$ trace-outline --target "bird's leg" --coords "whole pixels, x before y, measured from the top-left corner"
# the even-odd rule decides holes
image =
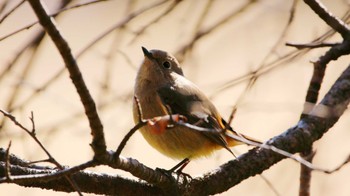
[[[188,158],[186,158],[180,162],[173,167],[169,170],[168,170],[157,168],[155,169],[157,170],[168,176],[168,177],[172,177],[172,173],[176,173],[178,176],[177,181],[179,181],[179,177],[182,176],[183,176],[185,182],[189,181],[186,179],[192,179],[192,177],[188,174],[181,171],[187,166],[190,161],[190,159]]]
[[[186,158],[184,159],[172,168],[169,170],[168,171],[170,172],[181,173],[182,171],[187,165],[190,161],[188,158]]]

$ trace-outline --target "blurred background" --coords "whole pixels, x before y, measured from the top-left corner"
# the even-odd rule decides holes
[[[222,0],[184,1],[160,0],[149,1],[133,0],[86,1],[42,0],[50,14],[54,14],[57,25],[71,47],[87,85],[97,104],[99,113],[103,122],[108,149],[115,150],[124,136],[133,126],[131,110],[134,81],[138,67],[143,60],[142,45],[148,49],[162,49],[174,54],[181,62],[186,77],[198,85],[212,100],[224,117],[228,119],[233,109],[237,109],[232,124],[235,129],[245,134],[264,141],[283,132],[297,123],[301,113],[313,68],[311,62],[324,53],[328,49],[299,50],[284,43],[338,42],[342,40],[302,1],[268,0]],[[24,125],[31,128],[29,117],[33,111],[37,136],[61,165],[73,166],[91,159],[93,154],[89,144],[91,140],[90,130],[80,100],[64,66],[62,59],[52,42],[43,32],[29,4],[18,0],[0,0],[0,108],[10,112]],[[273,188],[260,176],[250,178],[220,195],[276,195],[276,191],[281,195],[298,195],[300,165],[292,160],[284,160],[261,174],[272,184]],[[346,111],[337,124],[315,144],[316,153],[314,165],[331,170],[344,161],[350,152],[349,111]],[[0,147],[5,148],[12,141],[11,153],[30,161],[45,159],[46,156],[40,148],[27,134],[1,115]],[[171,168],[178,162],[161,155],[147,144],[140,133],[135,133],[121,154],[126,157],[133,157],[149,167]],[[350,195],[348,184],[350,167],[346,166],[339,171],[330,175],[314,171],[311,183],[311,195]],[[212,156],[191,162],[184,171],[195,176],[211,171],[233,158],[226,150],[220,150]],[[320,100],[349,63],[350,58],[346,56],[328,65],[325,78],[320,93]],[[26,188],[11,184],[0,184],[0,194],[13,195],[68,195],[63,193],[35,188]],[[322,0],[326,7],[337,16],[349,21],[349,2],[344,0]],[[133,178],[129,173],[100,166],[89,170]],[[239,155],[250,149],[244,145],[233,149]]]

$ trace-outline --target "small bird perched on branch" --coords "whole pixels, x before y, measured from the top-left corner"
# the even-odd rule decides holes
[[[180,115],[185,118],[186,123],[200,127],[209,129],[214,131],[201,131],[185,126],[175,125],[171,127],[157,125],[157,122],[143,126],[140,130],[142,134],[149,144],[163,154],[174,159],[184,159],[169,171],[181,172],[191,159],[210,155],[213,151],[224,148],[233,154],[229,147],[241,144],[243,143],[232,137],[233,136],[241,137],[250,141],[257,142],[257,141],[236,132],[224,121],[215,107],[203,92],[193,83],[184,77],[183,71],[175,57],[165,51],[157,50],[148,50],[142,47],[145,58],[137,74],[134,92],[136,98],[133,107],[134,121],[138,123],[141,111],[143,119],[150,119],[163,116],[170,116],[171,120],[175,114]]]

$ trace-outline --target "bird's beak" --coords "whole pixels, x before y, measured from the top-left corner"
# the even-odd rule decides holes
[[[142,47],[142,50],[144,54],[144,56],[150,59],[153,59],[153,57],[152,53],[148,51],[145,47]]]

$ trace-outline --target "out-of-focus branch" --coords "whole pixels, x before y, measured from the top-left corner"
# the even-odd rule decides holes
[[[28,0],[38,18],[40,23],[44,28],[49,35],[59,51],[62,57],[69,72],[70,77],[79,95],[85,110],[85,112],[88,118],[93,138],[91,145],[94,151],[96,159],[98,159],[106,154],[106,145],[103,130],[103,126],[97,112],[95,103],[83,79],[82,75],[78,66],[71,52],[71,50],[68,44],[62,36],[54,24],[52,18],[48,15],[46,11],[43,7],[39,0]]]
[[[20,2],[13,8],[0,19],[0,24],[10,15],[18,8],[26,1],[24,0],[23,0]],[[1,14],[1,10],[0,12]]]
[[[243,5],[238,9],[233,11],[223,18],[211,26],[206,29],[201,30],[197,32],[189,42],[185,44],[179,49],[175,52],[175,55],[177,59],[178,59],[180,63],[182,61],[185,54],[192,49],[197,42],[202,38],[211,33],[215,30],[219,29],[219,27],[221,27],[232,19],[245,11],[257,2],[259,1],[257,0],[249,0]]]
[[[70,10],[84,6],[90,5],[95,3],[99,3],[105,1],[109,1],[107,0],[97,0],[93,1],[85,3],[77,4],[73,6],[67,7],[60,10],[55,13],[50,15],[51,17],[55,17],[64,12]],[[16,34],[32,27],[37,24],[38,24],[38,21],[36,21],[28,25],[26,25],[26,26],[16,30],[13,32],[2,37],[0,37],[0,41],[2,41]],[[69,3],[71,1],[69,0],[62,0],[62,4],[65,5]],[[5,18],[1,19],[3,20],[7,19]],[[25,0],[22,1],[25,2]],[[63,7],[65,6],[60,6]],[[18,6],[20,6],[19,4]]]
[[[18,101],[19,96],[23,90],[23,86],[22,81],[25,81],[28,77],[29,73],[33,70],[35,66],[34,67],[33,61],[36,59],[38,50],[37,49],[44,37],[45,33],[43,30],[38,30],[30,41],[22,46],[14,56],[12,60],[4,66],[6,67],[0,74],[0,83],[5,77],[5,76],[9,74],[11,70],[12,70],[17,66],[19,65],[19,60],[28,52],[31,54],[23,70],[19,76],[20,80],[21,81],[16,83],[14,88],[9,97],[7,100],[6,107],[5,109],[9,112],[11,112],[17,109],[14,104]],[[66,0],[62,0],[58,7],[65,7],[69,2]],[[4,119],[0,121],[0,127],[6,126],[5,125],[6,121],[6,117]],[[38,94],[39,91],[35,91],[34,94]]]
[[[158,22],[162,19],[163,19],[173,11],[182,1],[180,0],[175,0],[166,10],[158,15],[158,17],[157,17],[150,22],[145,25],[134,33],[135,35],[133,39],[129,42],[131,44],[135,42],[146,30],[147,29],[154,24]]]
[[[217,94],[234,86],[238,84],[254,78],[259,76],[270,72],[282,66],[287,62],[297,58],[307,53],[312,47],[303,47],[298,50],[292,51],[278,57],[278,58],[271,61],[266,64],[258,69],[233,79],[229,81],[227,81],[216,90],[210,97],[212,98],[217,95]],[[305,44],[308,45],[322,45],[323,42],[333,36],[336,32],[332,29],[330,29],[322,35],[315,39],[310,42],[310,44]],[[343,20],[348,22],[350,18],[350,10],[343,15],[342,20]],[[333,45],[331,46],[341,45],[339,43]]]

